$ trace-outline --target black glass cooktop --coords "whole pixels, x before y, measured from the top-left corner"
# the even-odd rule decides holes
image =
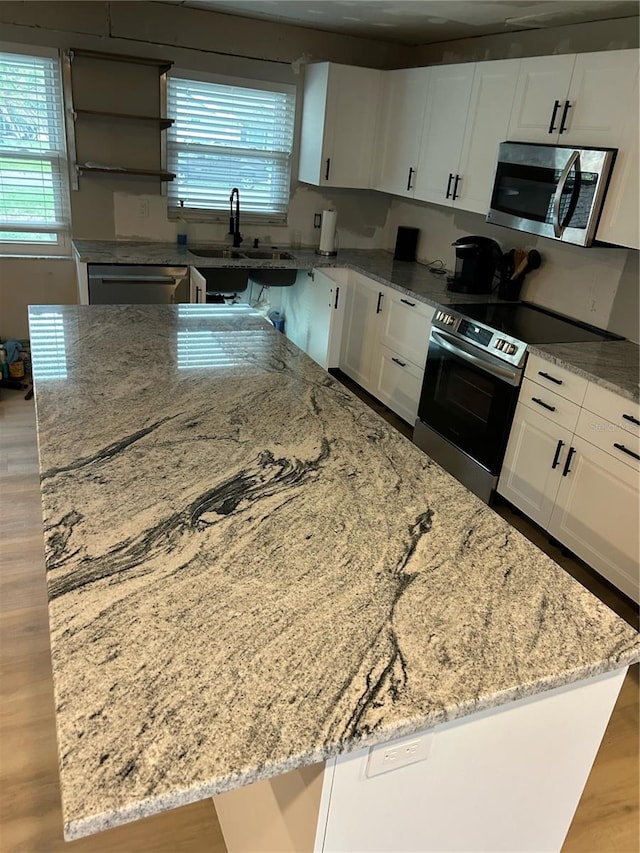
[[[465,316],[482,323],[498,332],[502,332],[525,343],[537,344],[552,343],[587,342],[609,340],[623,340],[623,338],[610,332],[553,314],[544,309],[525,303],[496,304],[480,303],[462,303],[446,306]]]

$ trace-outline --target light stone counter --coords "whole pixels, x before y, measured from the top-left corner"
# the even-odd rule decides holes
[[[540,551],[253,312],[230,314],[227,306],[183,305],[175,306],[38,306],[30,309],[60,772],[66,838],[72,839],[356,749],[626,666],[640,657],[636,633]]]
[[[627,340],[580,343],[548,344],[529,346],[528,350],[593,382],[623,396],[636,401],[640,400],[640,346]]]

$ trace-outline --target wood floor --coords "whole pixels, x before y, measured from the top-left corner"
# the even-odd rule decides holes
[[[59,793],[48,632],[33,400],[25,401],[21,392],[0,391],[0,702],[0,853],[53,853],[57,851],[101,853],[226,853],[212,801],[205,801],[71,843],[63,842]],[[628,676],[566,842],[564,853],[638,853],[638,667]],[[618,611],[632,622],[638,616],[631,604],[605,590]],[[525,520],[514,515],[514,522],[533,538],[544,538]],[[565,567],[584,574],[585,569],[555,548]],[[395,425],[406,430],[401,421]]]

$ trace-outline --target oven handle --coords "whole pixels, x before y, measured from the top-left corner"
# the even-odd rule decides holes
[[[571,170],[576,164],[576,171],[580,172],[580,152],[576,150],[571,155],[561,174],[554,198],[553,209],[553,225],[555,237],[560,238],[566,226],[561,223],[560,218],[560,208],[563,192]]]
[[[520,385],[521,381],[521,372],[518,368],[509,369],[508,367],[490,363],[483,358],[474,354],[462,346],[461,342],[450,338],[443,333],[432,329],[430,336],[435,343],[460,358],[473,364],[482,370],[516,387]]]

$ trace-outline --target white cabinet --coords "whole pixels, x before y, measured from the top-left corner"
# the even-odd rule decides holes
[[[285,332],[288,338],[325,369],[338,367],[339,363],[347,279],[347,270],[335,269],[324,271],[316,269],[308,272],[304,271],[299,272],[295,285],[282,289],[281,308],[285,317]]]
[[[432,67],[423,133],[415,187],[415,198],[451,206],[456,195],[459,162],[472,87],[474,70],[474,63],[463,63],[455,65]]]
[[[520,60],[509,60],[462,64],[432,68],[415,190],[415,198],[484,214],[488,213],[499,143],[506,140]]]
[[[569,449],[573,433],[526,405],[518,403],[497,488],[499,493],[509,500],[540,526],[546,528],[552,512],[562,473],[562,467]]]
[[[609,243],[640,249],[639,187],[640,183],[639,158],[639,104],[640,94],[637,75],[635,89],[628,104],[625,126],[621,134],[620,141],[612,176],[601,218],[596,234],[597,240]]]
[[[561,542],[635,601],[639,599],[639,568],[640,546],[638,533],[640,470],[640,410],[638,403],[620,396],[554,365],[545,370],[543,358],[530,357],[526,371],[498,485],[498,491]],[[538,384],[533,378],[540,378],[544,384]]]
[[[520,59],[482,62],[476,63],[470,101],[460,160],[457,172],[459,178],[454,207],[486,215],[490,205],[499,144],[507,139],[509,122],[520,63]]]
[[[388,71],[383,77],[380,109],[379,130],[376,141],[376,155],[374,189],[397,195],[414,197],[417,170],[431,68],[411,68]]]
[[[306,66],[302,120],[298,180],[319,186],[359,188],[372,187],[373,161],[380,89],[383,71],[325,62]]]
[[[638,520],[640,512],[637,468],[613,456],[579,436],[574,436],[572,440],[573,459],[568,474],[561,481],[548,529],[550,533],[634,600],[638,601],[638,567],[639,553]]]
[[[193,303],[206,303],[206,278],[200,273],[196,267],[190,265],[189,270],[189,301]]]
[[[415,422],[423,378],[433,308],[393,289],[379,284],[352,272],[349,282],[349,290],[345,312],[344,332],[340,368],[366,390],[410,424]]]
[[[350,270],[345,310],[344,329],[340,361],[340,369],[368,391],[372,386],[373,354],[379,335],[379,316],[386,287]]]
[[[590,146],[617,147],[624,126],[637,73],[638,50],[629,50],[536,57],[522,60],[515,95],[509,130],[509,140],[517,141]]]

